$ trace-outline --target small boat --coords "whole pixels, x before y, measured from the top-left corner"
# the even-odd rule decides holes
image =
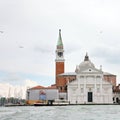
[[[47,106],[49,104],[45,103],[34,103],[34,106]]]
[[[64,106],[69,105],[69,102],[67,101],[60,101],[62,100],[56,101],[52,100],[48,100],[48,102],[38,102],[34,103],[34,106]]]
[[[64,106],[69,105],[69,102],[66,100],[55,100],[53,103],[54,106]]]

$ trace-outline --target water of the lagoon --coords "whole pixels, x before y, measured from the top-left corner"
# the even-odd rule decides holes
[[[118,105],[79,105],[75,106],[45,106],[33,107],[35,106],[27,107],[0,107],[0,120],[120,120],[120,106]]]

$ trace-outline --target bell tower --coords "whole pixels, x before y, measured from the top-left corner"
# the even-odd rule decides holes
[[[58,75],[64,73],[64,60],[65,62],[64,55],[64,51],[62,39],[61,34],[61,29],[59,29],[59,35],[57,44],[56,49],[56,57],[55,62],[56,66],[55,64],[56,69],[55,67],[56,71],[56,84],[57,88],[62,90],[62,88],[64,84],[64,80],[60,79]]]

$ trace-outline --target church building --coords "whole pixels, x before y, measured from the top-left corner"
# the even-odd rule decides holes
[[[56,86],[59,91],[59,99],[66,99],[72,104],[77,104],[96,103],[113,103],[113,87],[116,86],[116,75],[111,74],[107,72],[103,72],[101,67],[100,69],[95,68],[94,64],[90,61],[88,54],[86,54],[86,55],[83,62],[79,63],[81,64],[77,66],[75,72],[65,72],[64,67],[65,62],[64,55],[64,49],[61,34],[61,30],[59,30],[59,36],[56,49],[56,58],[55,62],[56,66]]]
[[[116,101],[116,99],[120,98],[118,93],[118,89],[114,89],[114,95],[113,92],[113,88],[116,88],[116,75],[108,73],[109,72],[103,72],[101,66],[100,69],[97,69],[93,63],[91,62],[87,53],[86,54],[83,61],[77,67],[76,65],[76,70],[73,72],[65,72],[65,67],[64,48],[63,43],[61,35],[61,30],[59,30],[59,34],[55,52],[56,56],[55,63],[55,84],[48,87],[40,86],[36,86],[27,90],[27,102],[28,104],[32,104],[36,102],[39,102],[48,101],[46,102],[60,100],[66,101],[69,101],[70,104],[110,104]],[[116,98],[115,96],[116,94]]]
[[[86,53],[86,55],[83,62],[78,66],[76,68],[76,80],[72,81],[73,82],[68,83],[68,101],[73,104],[78,103],[78,104],[95,103],[113,103],[112,85],[110,82],[104,80],[103,73],[104,72],[100,69],[95,68],[94,64],[89,60],[89,57]]]

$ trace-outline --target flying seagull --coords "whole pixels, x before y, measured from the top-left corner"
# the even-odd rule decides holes
[[[2,31],[0,31],[0,33],[5,33]]]
[[[25,48],[23,46],[19,46],[19,48]]]

